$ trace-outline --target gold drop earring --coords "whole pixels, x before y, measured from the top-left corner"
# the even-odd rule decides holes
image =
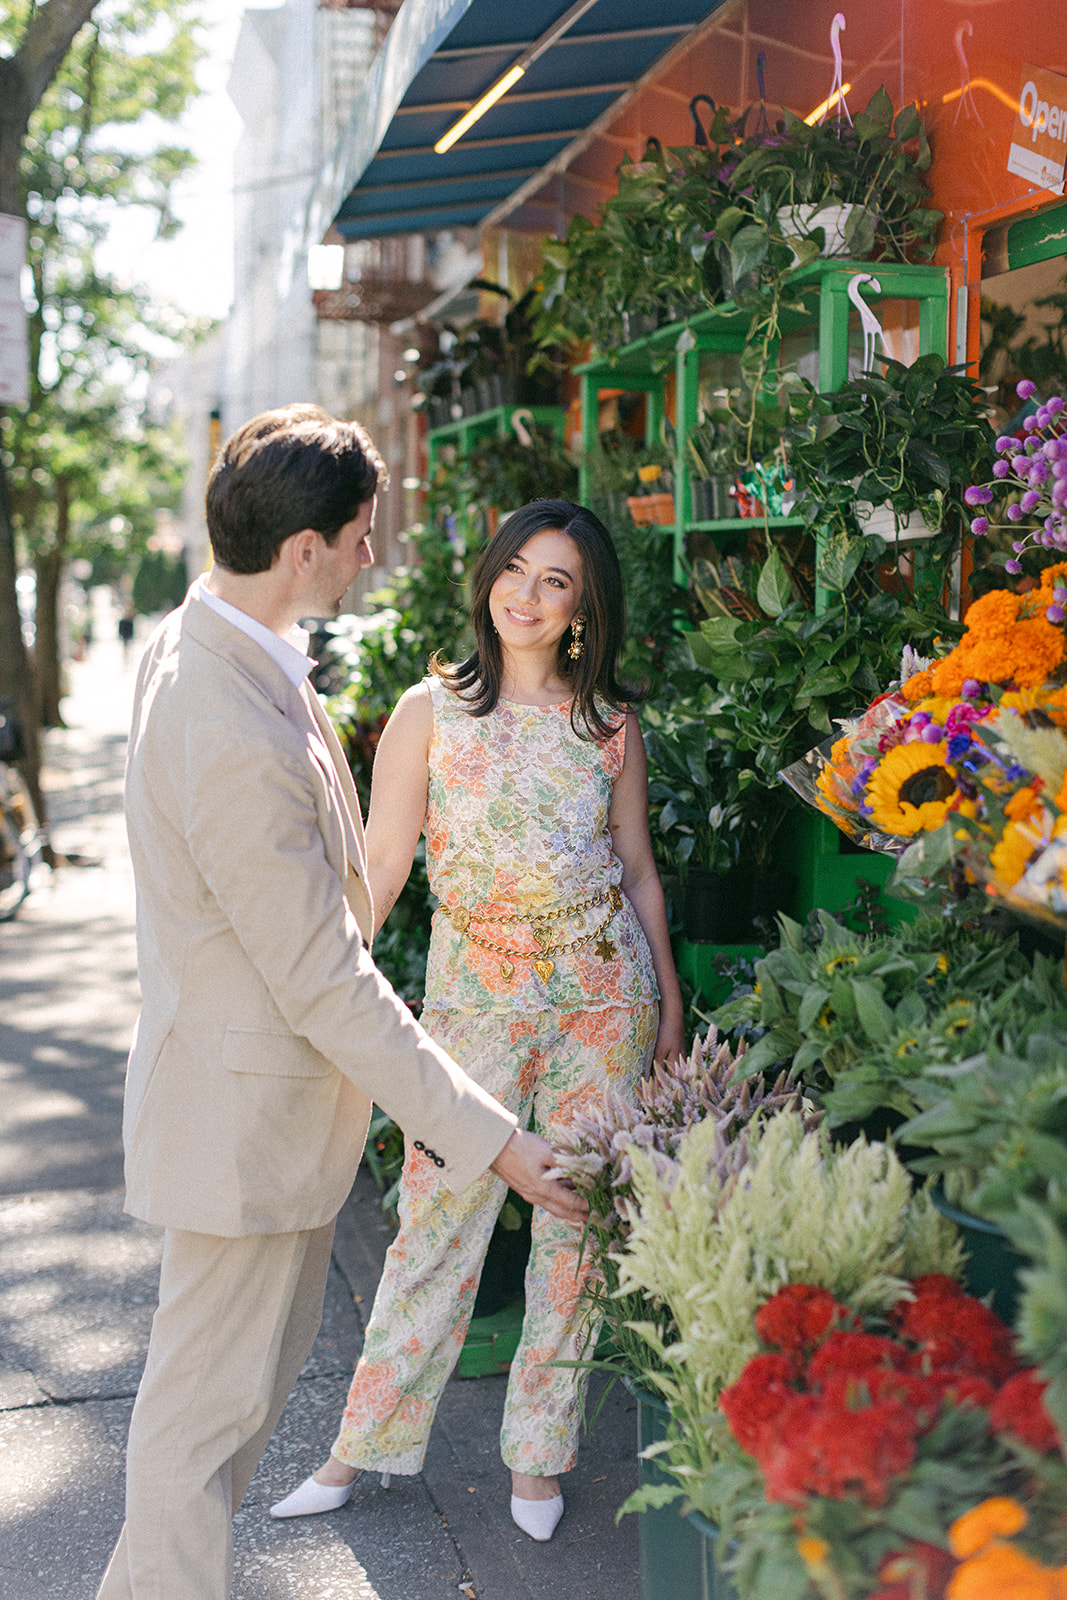
[[[568,649],[568,655],[572,661],[576,661],[581,657],[584,646],[583,636],[585,624],[585,619],[580,616],[576,616],[571,623],[572,641]]]

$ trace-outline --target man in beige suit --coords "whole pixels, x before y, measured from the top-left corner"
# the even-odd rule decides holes
[[[434,1160],[457,1193],[490,1167],[532,1201],[580,1222],[580,1202],[547,1174],[552,1154],[433,1043],[376,970],[368,950],[372,922],[359,805],[339,744],[306,679],[310,666],[298,618],[334,616],[357,571],[372,559],[368,541],[382,461],[361,429],[305,405],[264,414],[225,444],[208,485],[208,522],[216,564],[148,641],[138,678],[127,771],[127,820],[137,888],[138,955],[143,1005],[128,1068],[124,1123],[128,1212],[165,1227],[159,1303],[130,1430],[125,1523],[98,1600],[227,1600],[232,1572],[231,1521],[314,1338],[320,1320],[335,1216],[347,1195],[363,1148],[372,1100],[378,1102]]]

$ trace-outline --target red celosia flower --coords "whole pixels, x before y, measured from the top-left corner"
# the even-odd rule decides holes
[[[891,1368],[907,1363],[908,1352],[892,1339],[868,1333],[836,1330],[831,1332],[813,1356],[808,1366],[808,1380],[813,1385],[818,1386],[834,1375],[845,1373],[861,1374],[874,1367]]]
[[[748,1453],[760,1458],[767,1438],[780,1431],[785,1413],[799,1397],[795,1388],[796,1366],[787,1356],[779,1354],[761,1354],[750,1360],[736,1382],[721,1393],[720,1406],[738,1443]]]
[[[965,1292],[956,1280],[943,1274],[926,1274],[910,1281],[909,1287],[915,1300],[921,1300],[929,1296],[940,1298],[963,1298]],[[912,1298],[900,1299],[888,1314],[892,1326],[899,1327],[905,1315],[914,1302]]]
[[[779,1432],[762,1460],[767,1500],[800,1506],[812,1494],[838,1499],[856,1497],[869,1506],[884,1504],[888,1496],[888,1479],[911,1468],[915,1455],[916,1424],[907,1406],[893,1399],[855,1408],[830,1405],[814,1397],[800,1397],[809,1403],[790,1414],[788,1428]]]
[[[995,1397],[996,1391],[993,1385],[985,1378],[973,1374],[936,1371],[930,1374],[930,1381],[940,1384],[945,1400],[955,1406],[973,1406],[981,1408],[989,1408]]]
[[[900,1336],[918,1345],[931,1368],[958,1369],[983,1376],[996,1385],[1004,1382],[1016,1368],[1012,1332],[992,1310],[970,1296],[932,1293],[922,1295],[906,1308],[900,1318]]]
[[[804,1284],[790,1284],[783,1287],[755,1314],[755,1329],[762,1342],[790,1352],[800,1352],[809,1348],[817,1342],[837,1318],[848,1314],[827,1290]]]
[[[942,1410],[944,1393],[936,1378],[882,1368],[869,1370],[864,1379],[872,1400],[895,1399],[907,1405],[914,1417],[917,1429],[923,1433],[933,1426]]]
[[[1011,1377],[1003,1386],[993,1402],[990,1415],[990,1424],[993,1431],[1014,1437],[1035,1451],[1045,1453],[1059,1451],[1059,1438],[1056,1428],[1044,1405],[1043,1398],[1047,1385],[1031,1368]]]

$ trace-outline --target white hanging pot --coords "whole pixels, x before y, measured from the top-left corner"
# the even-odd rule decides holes
[[[809,238],[816,228],[823,229],[825,241],[820,253],[822,257],[848,256],[849,250],[845,235],[845,228],[853,214],[862,210],[858,205],[852,203],[821,206],[807,205],[779,208],[777,215],[780,229],[784,238]]]
[[[869,502],[856,501],[856,512],[863,534],[877,534],[889,545],[910,543],[929,538],[940,531],[939,525],[929,525],[919,510],[912,513],[898,523],[891,505],[887,504],[876,507]]]

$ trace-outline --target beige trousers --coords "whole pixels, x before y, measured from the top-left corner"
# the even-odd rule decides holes
[[[229,1600],[233,1569],[232,1520],[314,1340],[321,1318],[333,1233],[333,1223],[315,1230],[229,1239],[177,1230],[165,1232],[158,1308],[153,1321],[146,1366],[132,1414],[127,1453],[126,1521],[96,1600]]]

